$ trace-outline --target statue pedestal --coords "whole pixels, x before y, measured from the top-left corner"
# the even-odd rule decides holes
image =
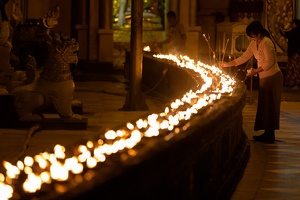
[[[34,125],[34,124],[41,123],[42,127],[42,129],[51,130],[61,129],[64,130],[87,130],[88,120],[87,118],[82,118],[81,120],[73,119],[63,119],[56,117],[58,118],[46,118],[41,121],[42,122],[26,121],[18,121],[18,115],[15,109],[13,101],[13,97],[12,95],[8,93],[9,94],[1,94],[0,97],[0,128],[26,129],[28,129]],[[74,113],[78,114],[82,114],[82,104],[74,104],[74,107],[72,107]],[[49,109],[50,114],[51,113],[51,109]]]
[[[74,100],[72,103],[72,109],[73,113],[81,115],[83,114],[83,106],[82,102],[78,100]],[[54,107],[50,107],[48,108],[43,110],[43,113],[56,113],[56,111]]]

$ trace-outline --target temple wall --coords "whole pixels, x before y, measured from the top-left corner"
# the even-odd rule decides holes
[[[76,38],[79,42],[81,47],[79,53],[80,60],[85,60],[102,63],[113,63],[114,67],[122,68],[124,52],[119,52],[118,45],[114,44],[119,42],[116,38],[114,31],[117,31],[112,27],[113,17],[106,17],[111,15],[112,1],[106,0],[97,1],[93,0],[88,1],[80,0],[67,0],[59,2],[61,9],[61,15],[59,19],[59,23],[54,29],[61,32]],[[210,36],[210,44],[213,50],[218,51],[219,46],[216,35],[217,29],[216,25],[230,18],[230,22],[248,21],[254,18],[262,21],[267,26],[268,24],[275,25],[273,21],[267,22],[268,18],[272,20],[279,18],[270,15],[268,8],[267,2],[262,2],[258,5],[264,5],[256,13],[252,13],[252,6],[247,6],[248,1],[227,0],[221,2],[216,0],[208,1],[191,0],[187,1],[174,0],[165,2],[165,12],[172,10],[176,11],[180,20],[184,25],[187,33],[187,55],[194,59],[200,59],[206,61],[209,56],[209,48],[203,36],[205,34]],[[28,18],[40,18],[44,16],[47,11],[57,3],[57,1],[43,0],[29,0],[28,3],[28,11],[26,11]],[[286,61],[286,57],[284,51],[287,43],[279,44],[281,39],[278,35],[278,30],[269,25],[275,40],[278,43],[279,61]],[[161,41],[165,36],[164,30],[161,30],[162,34],[158,37],[151,37],[152,42]],[[298,4],[294,2],[295,7],[292,12],[295,17],[297,16]],[[293,0],[280,0],[279,5]],[[240,6],[236,10],[234,2],[238,2]],[[144,38],[148,43],[149,39],[145,34]],[[117,64],[114,60],[120,60]],[[254,5],[256,1],[251,1]],[[283,13],[281,11],[275,13]]]
[[[50,1],[48,0],[32,0],[28,1],[28,13],[27,18],[31,19],[32,18],[39,18],[37,19],[44,17],[44,16],[48,11],[50,7]]]
[[[71,5],[71,0],[65,0],[59,2],[60,10],[60,15],[58,23],[58,25],[53,29],[64,34],[71,36],[71,20],[72,16],[71,15],[72,9],[69,8],[73,7]],[[45,0],[28,0],[28,5],[27,18],[34,18],[39,19],[44,17],[48,11],[52,8],[58,3],[57,1]]]

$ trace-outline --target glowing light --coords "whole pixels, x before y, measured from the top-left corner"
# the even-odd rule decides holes
[[[95,158],[91,157],[90,156],[87,160],[87,167],[90,168],[94,168],[97,164],[97,160]]]
[[[30,193],[34,193],[35,192],[41,188],[42,181],[39,177],[32,173],[31,172],[28,176],[28,177],[25,181],[23,185],[24,190]]]
[[[78,156],[78,160],[81,162],[85,162],[91,155],[91,151],[90,153],[87,149],[86,151],[82,152],[83,153]]]
[[[126,125],[129,130],[133,130],[134,129],[134,125],[130,123],[126,123],[128,124]]]
[[[99,153],[99,149],[95,149],[94,151],[95,159],[96,157],[99,162],[104,162],[106,159],[105,155],[100,152]]]
[[[140,119],[136,122],[136,124],[138,129],[142,129],[147,127],[148,124],[146,120]]]
[[[92,141],[88,141],[86,145],[88,148],[93,148],[94,145]]]
[[[5,177],[1,172],[0,174],[0,182],[4,182],[5,178]]]
[[[77,158],[75,156],[67,159],[66,159],[64,164],[67,169],[70,170],[74,167],[72,166],[75,166],[78,162]]]
[[[83,169],[83,165],[80,163],[75,164],[72,168],[71,171],[71,172],[75,174],[79,174],[82,173]]]
[[[51,178],[49,172],[45,172],[47,171],[43,172],[40,174],[40,179],[41,177],[42,182],[47,183],[49,183],[47,184],[51,183]]]
[[[41,189],[42,181],[39,176],[34,175],[36,174],[30,173],[32,174],[28,174],[28,178],[25,181],[23,185],[24,190],[30,193],[33,193],[40,189]]]
[[[145,46],[143,50],[146,51],[150,52],[150,48],[151,47],[147,46],[146,47]]]
[[[19,168],[6,161],[4,161],[4,166],[6,169],[6,174],[9,178],[13,179],[17,178],[17,174],[18,176],[20,172]]]
[[[59,181],[64,181],[68,179],[68,175],[69,175],[67,167],[64,166],[60,163],[54,163],[56,164],[52,164],[50,168],[50,172],[51,178]]]
[[[106,132],[105,135],[106,138],[109,139],[113,140],[114,139],[117,137],[117,133],[115,131],[111,130],[110,130]]]
[[[65,147],[58,144],[53,148],[53,153],[44,152],[32,157],[26,156],[23,161],[18,161],[15,166],[6,161],[2,162],[6,171],[5,175],[0,173],[0,200],[5,199],[7,200],[13,196],[13,179],[17,179],[22,171],[25,176],[25,180],[23,184],[23,190],[27,193],[34,193],[41,189],[42,183],[51,183],[53,180],[65,182],[73,178],[81,183],[83,179],[90,180],[94,176],[92,168],[95,168],[99,162],[105,162],[110,155],[123,151],[120,159],[126,160],[130,156],[135,156],[140,152],[134,148],[146,137],[153,137],[163,135],[164,140],[168,141],[178,134],[188,129],[190,125],[189,120],[203,108],[208,105],[212,105],[216,100],[221,99],[223,94],[230,95],[234,90],[235,80],[228,75],[224,74],[220,68],[195,61],[186,56],[166,55],[158,54],[153,56],[158,59],[164,59],[168,61],[173,62],[179,67],[186,68],[195,72],[195,79],[199,79],[202,84],[197,86],[194,90],[187,91],[182,97],[171,102],[169,106],[165,107],[163,112],[150,114],[144,119],[138,119],[135,123],[127,122],[126,127],[117,131],[111,130],[105,131],[104,138],[94,141],[88,141],[83,145],[78,145],[75,149],[72,156],[66,159]],[[55,189],[60,192],[66,191],[66,187],[62,185],[58,185]],[[76,175],[83,172],[85,166],[91,170],[87,173],[82,176]],[[144,51],[150,51],[150,47],[145,47]],[[182,126],[178,127],[182,122]]]
[[[45,169],[47,167],[47,163],[46,159],[45,159],[40,155],[36,155],[34,158],[34,159],[38,164],[41,169]]]
[[[1,196],[0,198],[1,200],[4,199],[2,200],[10,199],[13,195],[13,188],[9,185],[6,184],[2,182],[0,182],[0,192]]]
[[[54,148],[54,153],[56,157],[57,158],[61,158],[61,159],[65,158],[65,147],[64,147],[60,145],[56,145]]]
[[[24,168],[24,163],[21,161],[17,161],[17,167],[21,170],[25,169]]]

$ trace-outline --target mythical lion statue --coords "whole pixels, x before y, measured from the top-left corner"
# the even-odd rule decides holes
[[[70,67],[71,64],[77,64],[78,60],[77,53],[79,49],[79,44],[74,40],[64,35],[53,32],[50,32],[47,41],[47,45],[48,53],[42,66],[37,69],[37,64],[35,58],[29,54],[27,58],[26,71],[16,71],[12,78],[11,82],[8,88],[9,92],[11,92],[14,98],[14,105],[21,121],[39,121],[43,119],[42,111],[48,107],[53,106],[61,118],[67,118],[82,119],[81,115],[74,114],[72,110],[72,104],[75,86]]]

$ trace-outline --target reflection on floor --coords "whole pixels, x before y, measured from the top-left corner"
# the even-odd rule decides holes
[[[280,130],[276,131],[276,140],[275,144],[264,144],[257,142],[251,141],[251,153],[250,158],[243,177],[240,182],[233,195],[231,200],[249,200],[268,199],[273,200],[300,199],[300,156],[299,158],[300,150],[300,91],[291,91],[287,88],[284,88],[281,109],[281,116],[280,120],[281,124]],[[253,135],[261,134],[263,132],[254,132],[253,128],[256,111],[257,97],[257,91],[254,91],[253,96],[253,101],[250,105],[249,101],[245,106],[243,112],[244,121],[243,126],[246,133],[250,140],[251,140]]]

